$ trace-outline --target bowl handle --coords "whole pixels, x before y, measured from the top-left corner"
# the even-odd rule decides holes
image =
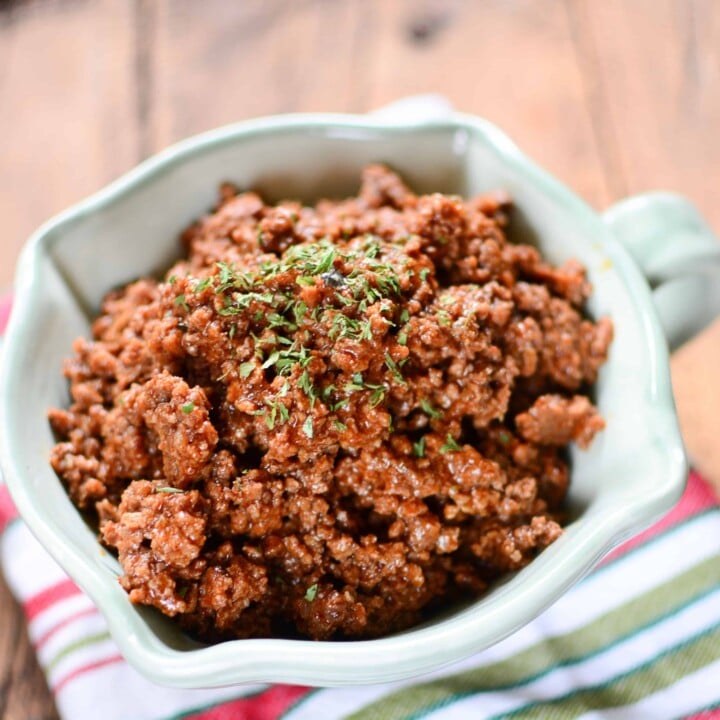
[[[720,243],[693,205],[683,197],[670,193],[656,192],[634,196],[615,205],[603,214],[603,218],[614,234],[636,260],[652,289],[654,302],[671,351],[698,333],[720,314]]]

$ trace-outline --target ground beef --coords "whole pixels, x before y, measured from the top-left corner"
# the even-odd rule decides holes
[[[482,593],[499,575],[522,567],[558,537],[569,474],[564,449],[572,441],[585,448],[604,424],[586,393],[606,357],[613,330],[609,320],[590,321],[581,312],[590,289],[581,266],[572,261],[557,269],[545,263],[533,247],[508,243],[503,228],[513,218],[509,199],[498,193],[468,200],[436,194],[417,196],[388,168],[372,165],[364,171],[359,197],[307,207],[288,201],[269,207],[257,194],[222,185],[218,207],[183,233],[184,257],[159,281],[147,277],[107,295],[91,339],[78,339],[65,368],[72,399],[70,408],[50,410],[50,421],[58,439],[51,462],[77,506],[97,522],[103,543],[116,552],[124,572],[121,582],[133,602],[150,605],[175,618],[189,633],[208,641],[251,636],[306,636],[318,639],[372,637],[406,628],[449,601]]]

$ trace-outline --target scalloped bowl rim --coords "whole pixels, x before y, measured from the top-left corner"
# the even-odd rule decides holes
[[[301,114],[268,117],[236,123],[183,140],[145,161],[103,189],[51,219],[35,232],[23,251],[18,268],[14,308],[7,331],[0,385],[0,417],[5,428],[12,418],[9,388],[22,378],[22,354],[25,346],[24,327],[39,288],[38,262],[47,251],[46,241],[78,218],[106,207],[194,154],[249,135],[286,131],[326,130],[331,127],[397,133],[450,126],[480,134],[509,163],[521,168],[530,183],[542,185],[545,191],[597,229],[612,256],[616,272],[621,275],[643,317],[643,330],[650,360],[647,375],[649,397],[656,409],[652,451],[661,455],[668,474],[656,484],[654,493],[605,511],[558,553],[552,546],[531,563],[532,573],[510,583],[510,593],[503,586],[489,604],[481,599],[454,618],[377,640],[334,642],[275,639],[236,640],[192,650],[176,650],[165,644],[141,619],[122,591],[108,587],[108,578],[95,570],[81,553],[63,545],[63,537],[46,524],[23,480],[21,450],[12,447],[7,433],[0,434],[0,458],[11,495],[30,530],[77,584],[88,593],[107,620],[112,636],[128,661],[149,678],[162,684],[181,687],[210,687],[249,682],[286,682],[328,686],[388,682],[421,674],[465,657],[508,636],[546,608],[594,566],[613,546],[658,518],[676,502],[684,487],[687,465],[675,415],[668,371],[668,350],[644,279],[624,248],[615,241],[597,213],[564,186],[526,157],[504,133],[485,120],[456,113],[446,120],[393,123],[362,116],[334,114]]]

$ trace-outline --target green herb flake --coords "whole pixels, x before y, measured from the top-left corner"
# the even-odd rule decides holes
[[[432,419],[437,419],[442,417],[443,412],[436,410],[428,400],[427,398],[423,398],[420,403],[422,410]]]
[[[184,600],[186,596],[188,591],[188,586],[183,586],[185,587],[182,587],[177,590],[177,594],[180,598]]]
[[[419,274],[421,279],[421,281],[425,282],[429,276],[430,270],[429,268],[422,268]]]
[[[181,306],[185,311],[189,310],[186,300],[185,293],[179,295],[175,298],[173,302],[175,306]]]
[[[178,488],[167,486],[162,487],[156,487],[155,490],[156,493],[171,494],[183,493],[184,491]]]
[[[314,407],[315,402],[318,397],[318,393],[317,389],[313,383],[307,370],[305,369],[298,380],[298,385],[309,399],[311,403],[311,407]]]
[[[425,456],[426,436],[422,436],[417,442],[413,443],[413,450],[415,455],[420,458],[422,458]]]
[[[228,285],[231,281],[234,275],[233,269],[226,263],[222,262],[218,262],[216,265],[219,270],[219,278],[221,286]]]
[[[212,277],[207,277],[198,282],[198,283],[195,287],[194,292],[199,293],[203,291],[209,287],[212,282]]]
[[[387,351],[385,353],[385,363],[388,368],[396,381],[404,385],[407,384],[402,375],[399,369],[397,364]]]
[[[373,408],[379,405],[384,399],[386,390],[384,386],[375,386],[372,393],[370,397],[370,404]]]
[[[409,312],[406,308],[404,309],[403,309],[400,316],[400,320],[401,324],[406,324],[409,320],[410,314],[409,316]]]
[[[280,358],[280,351],[273,351],[269,356],[262,365],[262,369],[266,369],[276,364]]]
[[[182,405],[181,408],[182,412],[187,415],[191,413],[195,408],[195,404],[191,401]]]
[[[333,422],[334,426],[338,432],[345,432],[347,429],[347,425],[339,420],[335,419]]]
[[[511,437],[509,433],[503,431],[499,433],[498,438],[501,444],[506,445],[511,442]]]
[[[249,361],[241,364],[239,369],[239,373],[240,377],[244,379],[248,378],[253,371],[255,367],[255,363]]]
[[[307,602],[313,602],[317,595],[318,591],[318,587],[317,583],[311,586],[307,589],[305,593],[304,598]]]
[[[269,413],[265,412],[265,421],[268,428],[271,432],[274,428],[278,410],[276,405],[271,405]]]
[[[167,281],[171,286],[175,284],[177,280],[177,276],[174,274],[172,274],[168,279]]]
[[[303,424],[302,429],[305,435],[310,439],[314,438],[314,433],[313,420],[311,415],[308,415],[306,419]]]
[[[461,448],[449,432],[446,436],[446,441],[444,445],[440,449],[440,453],[445,454],[449,452],[456,452],[461,450]]]
[[[406,346],[407,344],[408,336],[406,332],[405,331],[401,331],[398,335],[397,340],[398,344],[402,346]]]

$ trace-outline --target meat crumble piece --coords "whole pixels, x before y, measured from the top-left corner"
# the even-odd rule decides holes
[[[570,398],[553,394],[548,394],[539,397],[528,411],[517,416],[515,420],[517,429],[524,438],[533,443],[544,445],[564,446],[574,441],[579,447],[587,448],[597,432],[604,428],[604,422],[593,405],[586,396],[574,396]]]
[[[50,460],[74,503],[97,521],[102,542],[116,554],[124,571],[120,581],[133,602],[158,608],[194,636],[211,643],[237,637],[302,636],[318,639],[370,638],[408,628],[448,602],[481,594],[499,576],[523,567],[560,535],[569,473],[564,451],[570,441],[586,448],[605,424],[586,393],[606,358],[613,331],[609,318],[593,321],[582,314],[591,289],[582,267],[573,260],[554,268],[532,246],[508,243],[504,229],[513,222],[511,201],[502,192],[468,200],[439,194],[417,195],[383,165],[365,168],[358,197],[306,206],[291,200],[268,206],[258,194],[223,184],[216,208],[182,233],[183,256],[160,281],[147,277],[108,294],[92,327],[92,339],[78,339],[64,368],[70,386],[71,406],[48,413],[58,441]]]

